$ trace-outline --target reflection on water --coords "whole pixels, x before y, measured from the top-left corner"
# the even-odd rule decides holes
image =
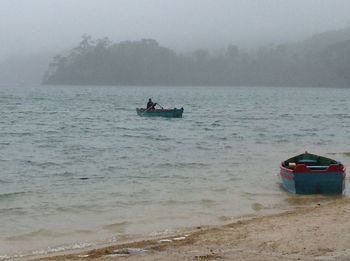
[[[296,206],[327,201],[328,197],[313,196],[303,197],[291,195],[280,189],[277,178],[279,162],[307,150],[313,153],[329,155],[348,164],[350,160],[347,141],[350,137],[350,111],[347,89],[243,87],[239,88],[217,87],[62,87],[28,86],[0,88],[0,230],[0,256],[43,251],[80,247],[133,234],[159,233],[182,227],[226,222],[235,217]],[[134,108],[144,106],[149,97],[171,107],[185,107],[183,119],[147,118],[137,116]]]

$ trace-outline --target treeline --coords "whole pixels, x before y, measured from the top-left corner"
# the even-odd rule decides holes
[[[201,49],[189,54],[178,54],[171,49],[160,46],[155,40],[145,39],[138,41],[126,41],[118,43],[113,43],[107,38],[99,39],[94,41],[90,36],[84,35],[79,45],[64,55],[54,57],[43,80],[43,84],[92,85],[218,85],[241,86],[350,86],[350,29],[334,31],[316,35],[302,42],[274,46],[273,45],[262,47],[256,51],[249,53],[242,51],[235,45],[229,45],[225,50],[214,53]]]

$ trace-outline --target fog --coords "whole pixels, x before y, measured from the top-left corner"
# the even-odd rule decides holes
[[[76,0],[1,0],[0,5],[1,14],[0,21],[1,42],[0,47],[0,60],[14,54],[22,54],[48,52],[72,47],[80,38],[82,34],[86,33],[98,38],[107,36],[114,41],[133,40],[144,38],[152,38],[164,45],[179,51],[191,50],[195,48],[219,48],[228,44],[233,43],[243,48],[250,48],[271,42],[277,43],[294,40],[298,40],[315,33],[349,26],[350,22],[349,12],[350,8],[350,1],[346,0],[219,0]]]
[[[190,59],[192,53],[199,49],[211,51],[218,54],[224,52],[229,45],[238,46],[240,59],[256,63],[257,58],[262,63],[262,59],[253,55],[247,60],[244,51],[251,54],[263,46],[275,46],[300,42],[318,33],[341,30],[337,35],[330,34],[323,38],[321,46],[325,48],[332,43],[332,37],[339,39],[338,43],[349,38],[350,19],[349,15],[350,1],[345,0],[146,0],[0,0],[0,84],[21,84],[41,82],[50,62],[55,55],[64,55],[79,44],[83,34],[91,35],[96,40],[107,36],[114,44],[126,40],[154,39],[161,45],[179,54],[184,54]],[[211,64],[206,63],[207,69],[197,73],[196,84],[209,84],[201,75],[210,75],[207,73],[219,68],[213,61],[218,58],[221,63],[222,69],[229,69],[219,57],[212,57]],[[302,57],[310,53],[303,48],[307,46],[288,48],[289,55],[284,55],[285,63],[297,54]],[[341,57],[347,54],[347,47],[333,47]],[[190,78],[195,75],[182,76],[183,80],[182,84],[195,84]],[[271,59],[282,58],[275,50],[271,49]],[[324,73],[325,69],[313,68],[317,75]],[[174,58],[172,64],[188,63]],[[337,60],[338,65],[345,70],[344,62]],[[299,68],[308,67],[305,60],[304,65],[297,64]],[[318,76],[314,76],[312,81],[305,81],[314,84]],[[320,64],[319,58],[312,54],[317,64]],[[121,82],[109,80],[108,84],[116,84]],[[235,66],[242,67],[246,65],[237,62]],[[239,84],[231,79],[227,84]],[[291,84],[283,79],[278,83]],[[245,84],[261,84],[260,80],[255,82]],[[100,60],[107,67],[107,60]],[[323,51],[319,48],[317,53],[321,55]],[[274,64],[277,69],[282,62]],[[311,41],[313,47],[318,41]],[[119,48],[112,48],[107,51],[114,51]],[[349,81],[341,80],[343,85]],[[146,57],[152,53],[143,53]],[[333,77],[337,77],[335,68]],[[245,70],[252,70],[248,65]],[[268,84],[276,79],[269,79]],[[228,70],[227,75],[234,74]],[[131,71],[128,76],[133,77]],[[174,80],[174,84],[181,84]],[[212,84],[225,84],[213,82]],[[328,58],[323,57],[323,62]],[[276,73],[271,69],[271,74]],[[129,46],[134,52],[133,46]],[[245,71],[241,74],[250,73]],[[132,60],[138,59],[129,57]],[[200,66],[194,70],[199,70]]]

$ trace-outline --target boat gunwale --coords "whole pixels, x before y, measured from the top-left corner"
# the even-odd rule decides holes
[[[342,164],[341,163],[337,164],[331,164],[325,169],[316,169],[308,168],[306,164],[297,164],[295,168],[293,169],[291,169],[283,165],[283,161],[280,165],[280,170],[285,172],[288,174],[294,174],[292,175],[299,174],[308,174],[313,173],[317,174],[322,173],[332,173],[336,172],[339,173],[343,173],[344,179],[346,175],[346,167]]]
[[[177,109],[179,108],[169,109],[156,109],[148,110],[145,108],[136,108],[136,110],[142,113],[151,113],[166,112],[172,112],[183,111],[183,108]]]
[[[346,167],[340,162],[333,159],[322,156],[316,155],[317,154],[312,154],[305,152],[307,153],[300,154],[290,158],[280,163],[280,167],[281,171],[283,170],[288,173],[294,173],[292,174],[301,173],[299,174],[306,173],[304,174],[313,173],[320,173],[335,172],[339,172],[343,173],[345,178],[346,172]],[[312,169],[312,166],[309,166],[305,163],[296,163],[295,168],[291,169],[286,166],[285,163],[294,160],[295,158],[303,156],[304,155],[309,155],[312,157],[316,157],[321,158],[327,160],[331,162],[337,162],[326,165],[316,165],[313,167],[319,167],[321,166],[325,168],[319,169]]]

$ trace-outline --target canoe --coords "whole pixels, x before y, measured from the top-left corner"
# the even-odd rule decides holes
[[[140,116],[152,117],[156,116],[160,117],[177,118],[181,118],[184,110],[183,108],[177,109],[178,108],[170,109],[154,109],[148,110],[144,108],[136,108],[137,114]]]
[[[280,172],[279,174],[281,178],[283,187],[289,192],[297,194],[343,194],[345,189],[345,183],[346,169],[343,164],[335,160],[317,155],[306,153],[304,153],[293,157],[282,162],[280,166]]]

